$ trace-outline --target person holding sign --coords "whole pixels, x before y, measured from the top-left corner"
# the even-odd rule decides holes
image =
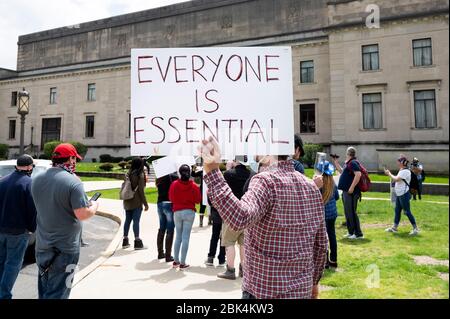
[[[245,229],[245,252],[247,257],[244,266],[243,299],[302,298],[318,298],[318,285],[324,269],[328,242],[326,233],[324,207],[320,191],[315,184],[294,169],[293,162],[288,160],[288,156],[264,156],[269,165],[264,171],[257,174],[251,179],[248,191],[240,200],[235,196],[220,171],[221,151],[216,141],[211,137],[207,140],[203,140],[199,150],[204,161],[204,178],[209,190],[208,194],[214,207],[216,207],[224,222],[236,231]]]
[[[176,232],[176,236],[174,248],[174,257],[173,268],[187,269],[190,265],[186,264],[186,258],[188,250],[191,231],[194,222],[196,209],[195,205],[201,203],[201,195],[199,187],[190,179],[191,175],[191,169],[188,165],[184,164],[179,169],[179,173],[180,179],[172,183],[169,192],[169,199],[172,203],[173,207],[174,217]],[[180,248],[181,250],[181,259],[180,256]]]

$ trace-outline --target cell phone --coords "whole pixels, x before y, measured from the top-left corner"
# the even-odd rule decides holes
[[[98,200],[98,199],[101,195],[101,193],[100,192],[96,192],[92,197],[90,200],[90,201],[94,201]]]

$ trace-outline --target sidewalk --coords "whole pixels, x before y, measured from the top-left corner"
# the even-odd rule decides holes
[[[83,182],[85,190],[85,192],[89,192],[95,190],[99,190],[112,189],[121,188],[123,181],[90,181],[86,182]],[[146,187],[155,187],[154,183],[151,182],[146,184]]]
[[[233,281],[216,278],[217,273],[224,271],[224,268],[214,267],[207,267],[203,264],[208,252],[211,233],[211,226],[198,227],[198,214],[196,218],[190,240],[187,262],[191,267],[183,271],[172,269],[171,264],[157,260],[156,239],[159,224],[156,205],[150,205],[149,211],[143,212],[140,225],[141,238],[148,249],[135,252],[132,247],[125,250],[121,248],[122,225],[110,248],[104,254],[108,256],[117,248],[112,256],[100,258],[97,262],[86,268],[75,276],[75,285],[72,290],[71,299],[92,299],[97,298],[118,299],[136,298],[149,299],[218,299],[241,298],[241,290],[242,278]],[[123,220],[122,201],[105,199],[99,199],[99,211],[113,215]],[[133,240],[132,230],[130,230],[130,239],[131,245]],[[239,263],[238,257],[235,264]]]

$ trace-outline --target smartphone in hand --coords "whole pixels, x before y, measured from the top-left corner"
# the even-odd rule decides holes
[[[94,201],[98,200],[98,199],[101,195],[101,193],[100,192],[96,192],[89,201]]]

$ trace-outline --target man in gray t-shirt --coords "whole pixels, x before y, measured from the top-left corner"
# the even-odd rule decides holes
[[[82,182],[74,175],[76,159],[81,158],[72,144],[60,144],[55,149],[52,157],[53,167],[33,178],[31,190],[37,211],[36,250],[36,262],[39,268],[38,285],[40,299],[67,299],[70,294],[72,280],[68,280],[70,275],[75,269],[79,259],[81,228],[81,221],[91,218],[95,213],[98,207],[98,203],[88,201]]]

